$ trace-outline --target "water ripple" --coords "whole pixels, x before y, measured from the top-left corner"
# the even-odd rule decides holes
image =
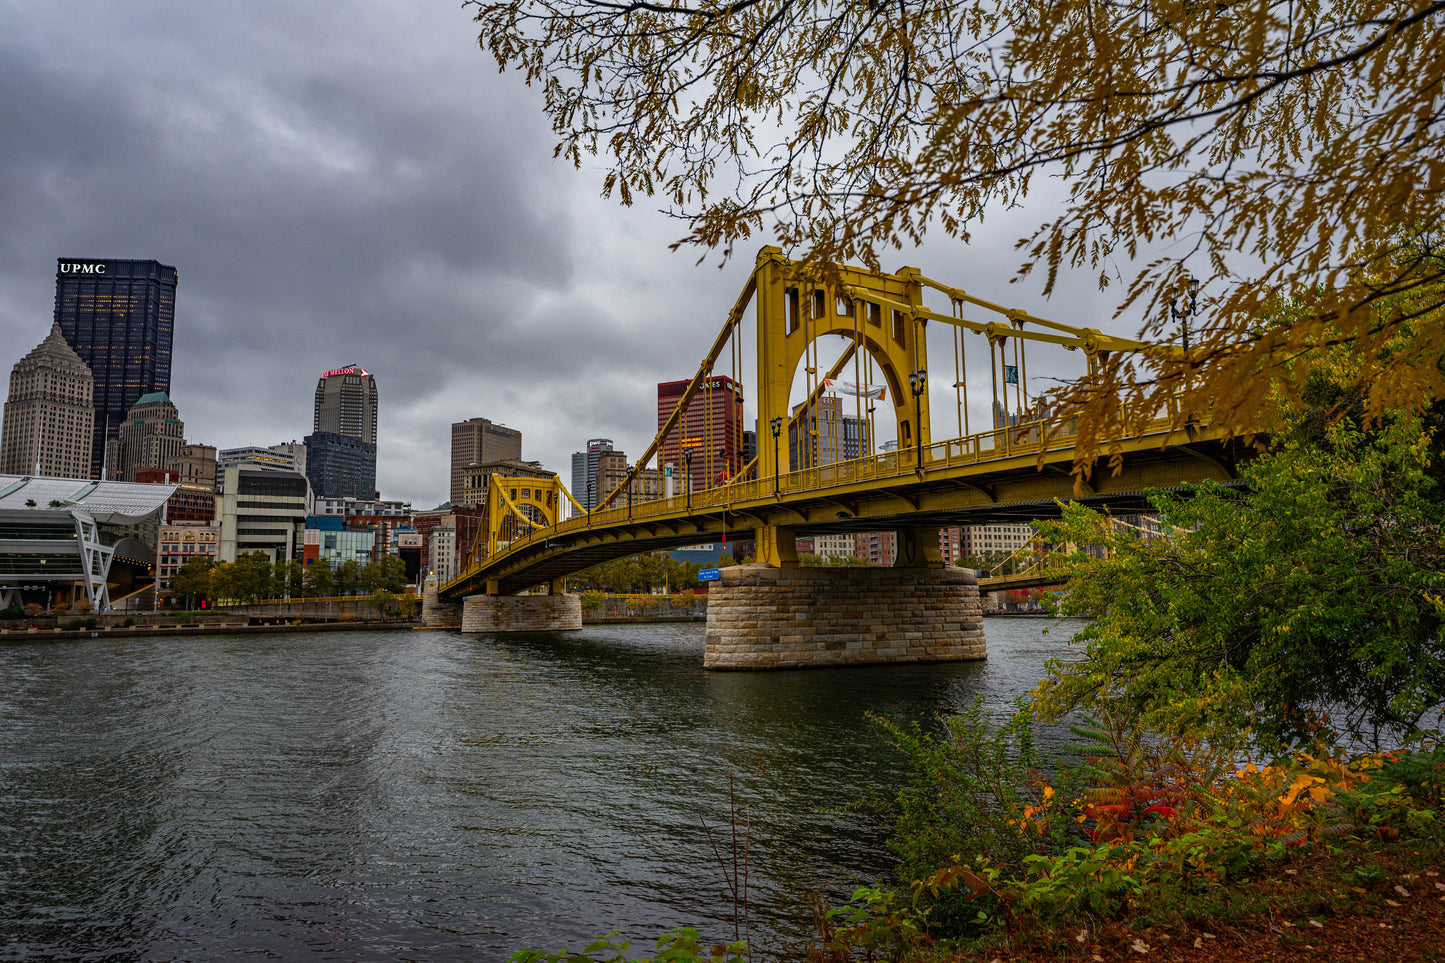
[[[699,625],[613,626],[561,634],[477,638],[437,631],[79,641],[0,645],[0,884],[0,958],[103,961],[321,957],[342,960],[501,960],[521,946],[575,944],[601,931],[621,929],[641,947],[669,926],[695,925],[714,938],[731,938],[734,913],[714,851],[728,855],[735,820],[747,838],[755,941],[779,951],[803,938],[802,895],[812,887],[837,895],[888,870],[877,825],[838,809],[870,787],[891,789],[900,772],[863,712],[904,720],[951,712],[980,694],[999,708],[1033,684],[1044,659],[1063,650],[1068,631],[1041,637],[1042,621],[989,620],[990,659],[982,664],[716,674],[701,670],[702,632]]]

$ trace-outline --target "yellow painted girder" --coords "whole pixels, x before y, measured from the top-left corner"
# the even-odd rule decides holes
[[[676,405],[648,448],[637,460],[622,481],[600,504],[604,507],[620,494],[628,489],[635,478],[648,464],[659,448],[663,440],[676,424],[696,393],[700,384],[711,376],[712,367],[733,334],[756,290],[757,267],[755,267],[713,344]]]
[[[926,307],[909,305],[891,300],[861,288],[846,285],[844,290],[849,299],[870,303],[911,316],[953,325],[996,339],[1015,338],[1037,342],[1057,344],[1072,349],[1081,348],[1091,352],[1104,351],[1144,351],[1154,347],[1148,343],[1104,334],[1096,329],[1073,327],[1037,318],[1024,312],[990,306],[1013,319],[1044,325],[1068,333],[1061,335],[1030,331],[999,322],[979,322],[955,316],[942,314]]]
[[[751,480],[733,490],[714,489],[694,494],[691,514],[682,497],[635,504],[631,520],[626,509],[595,512],[589,517],[575,518],[519,540],[487,560],[473,566],[443,589],[465,582],[483,570],[505,572],[507,558],[530,547],[539,536],[561,541],[583,536],[587,545],[637,540],[626,526],[667,521],[692,523],[695,533],[757,526],[725,524],[717,514],[742,515],[773,526],[821,525],[833,520],[837,501],[856,503],[855,519],[896,519],[907,514],[972,510],[999,502],[1040,500],[1071,497],[1074,479],[1067,472],[1043,473],[1038,470],[1040,453],[1057,465],[1072,464],[1072,443],[1065,438],[1044,449],[1037,446],[995,458],[949,462],[945,459],[927,461],[932,449],[945,449],[963,440],[940,442],[925,450],[926,470],[921,480],[906,452],[842,462],[781,476],[778,497],[773,496],[772,479]],[[1177,462],[1126,469],[1122,475],[1096,480],[1096,495],[1166,486],[1179,482]],[[1170,438],[1186,439],[1161,419],[1150,434],[1120,442],[1119,450],[1126,454],[1161,450]],[[953,481],[965,483],[954,490],[922,491],[911,501],[897,493],[922,485]],[[999,476],[997,483],[1006,490],[993,497],[969,481],[982,476]],[[1222,428],[1198,427],[1188,441],[1218,440],[1228,435]],[[825,495],[829,500],[814,518],[801,509],[805,502]],[[1194,452],[1180,451],[1179,461],[1196,466],[1204,465]],[[1029,435],[1030,425],[1008,429],[1017,435]],[[891,458],[893,470],[878,471]],[[1198,470],[1190,477],[1202,481]],[[850,472],[857,477],[842,481]]]
[[[1035,423],[934,443],[930,441],[927,395],[909,396],[906,372],[927,366],[917,322],[935,321],[980,334],[995,342],[1012,338],[1096,352],[1146,352],[1175,361],[1183,357],[1181,349],[1103,334],[1097,329],[1063,324],[983,299],[905,268],[895,274],[881,274],[857,267],[835,266],[829,282],[821,271],[804,273],[776,247],[765,247],[758,255],[755,267],[684,393],[644,453],[598,509],[567,522],[547,524],[547,537],[586,538],[590,545],[642,538],[625,530],[631,521],[691,523],[697,531],[714,530],[703,516],[710,512],[741,514],[763,526],[814,521],[798,509],[825,492],[829,498],[857,501],[861,516],[897,517],[907,505],[921,511],[988,504],[996,495],[973,483],[987,476],[1006,476],[1009,498],[1026,491],[1053,492],[1074,483],[1068,472],[1046,478],[1036,471],[1043,461],[1058,465],[1072,459],[1073,439],[1067,423]],[[742,323],[748,304],[758,298],[758,376],[754,387],[761,427],[779,415],[791,422],[786,384],[799,349],[795,331],[786,330],[784,300],[790,287],[809,298],[802,332],[807,343],[829,333],[850,338],[848,350],[827,377],[835,377],[860,346],[867,344],[892,384],[894,406],[901,428],[907,420],[923,452],[923,465],[916,464],[917,448],[783,474],[761,437],[758,457],[720,488],[692,493],[690,513],[684,496],[607,509],[651,462]],[[856,307],[850,324],[835,315],[830,289],[849,300],[874,304],[911,321],[895,351],[894,340],[868,331]],[[933,311],[920,303],[923,287],[942,293],[960,309],[965,303],[998,314],[1007,321],[983,322]],[[1150,424],[1144,436],[1119,442],[1113,450],[1127,453],[1156,448],[1181,435],[1164,419]],[[531,546],[541,534],[537,524],[509,505],[534,531],[448,584],[457,585],[481,570],[495,571],[511,555]],[[911,500],[900,493],[939,481],[959,484],[953,492],[923,491]],[[1188,440],[1223,438],[1225,431],[1196,427]],[[815,318],[811,301],[815,291],[824,292],[825,316]],[[1100,493],[1119,489],[1108,479],[1096,484]],[[558,482],[558,489],[580,510],[581,506]],[[756,464],[760,478],[745,479]],[[1141,484],[1142,475],[1126,484]],[[1025,324],[1049,330],[1027,330]]]

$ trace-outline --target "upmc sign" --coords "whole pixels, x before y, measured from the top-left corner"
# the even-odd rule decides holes
[[[107,272],[108,262],[59,261],[58,274],[102,275]]]

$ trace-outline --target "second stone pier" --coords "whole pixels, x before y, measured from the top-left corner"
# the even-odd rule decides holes
[[[725,568],[709,592],[704,665],[711,669],[776,669],[868,664],[980,660],[986,657],[981,604],[973,571],[959,568],[782,568],[759,564]]]
[[[540,632],[575,630],[582,627],[580,595],[542,595],[500,596],[472,595],[464,599],[461,617],[461,631],[465,633]]]

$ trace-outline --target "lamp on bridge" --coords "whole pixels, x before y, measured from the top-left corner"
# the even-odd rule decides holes
[[[779,439],[783,421],[782,417],[774,417],[770,422],[770,427],[774,442],[774,465],[775,497],[779,496],[779,482],[780,476],[779,453]]]
[[[685,476],[687,496],[686,506],[689,515],[691,510],[691,493],[692,485],[691,462],[693,451],[692,447],[686,447],[683,452],[686,467],[685,470]]]
[[[910,389],[915,401],[915,416],[914,431],[916,443],[917,461],[917,469],[921,472],[923,468],[922,451],[921,418],[921,407],[919,399],[926,391],[926,369],[920,369],[909,374]]]
[[[1201,284],[1199,279],[1190,275],[1184,280],[1188,291],[1188,299],[1186,303],[1179,305],[1179,299],[1171,297],[1169,303],[1170,316],[1173,321],[1181,324],[1183,347],[1187,364],[1189,355],[1190,341],[1189,321],[1196,312],[1197,308],[1197,294]]]

